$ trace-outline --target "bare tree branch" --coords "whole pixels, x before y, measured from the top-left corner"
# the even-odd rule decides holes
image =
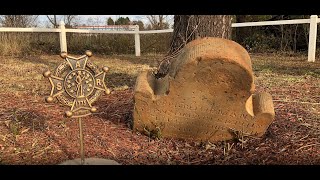
[[[75,23],[75,22],[77,15],[64,15],[60,16],[56,15],[46,15],[46,16],[49,21],[53,26],[54,28],[58,28],[59,27],[59,23],[61,19],[62,20],[65,22],[65,26],[68,27],[72,27]]]
[[[151,28],[154,29],[159,30],[163,29],[168,28],[169,24],[166,21],[167,15],[150,15],[146,16],[149,21],[151,25]]]
[[[37,26],[36,21],[38,17],[38,15],[4,15],[0,16],[0,22],[2,26],[7,27],[28,27]]]
[[[49,15],[46,15],[46,16],[49,21],[53,26],[54,28],[58,28],[57,17],[57,15],[50,15],[54,17],[50,17]]]

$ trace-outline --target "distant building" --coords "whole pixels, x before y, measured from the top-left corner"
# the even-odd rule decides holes
[[[135,29],[135,25],[106,25],[102,26],[77,26],[73,28],[79,29],[94,30],[108,30],[112,31],[110,30],[117,31],[134,31]]]

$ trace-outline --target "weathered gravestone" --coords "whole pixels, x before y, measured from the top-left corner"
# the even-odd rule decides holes
[[[141,132],[161,134],[164,137],[173,137],[187,139],[192,139],[202,141],[215,141],[231,139],[240,134],[244,135],[261,136],[265,133],[268,127],[274,119],[275,114],[271,95],[267,93],[254,93],[255,90],[254,79],[249,55],[245,49],[235,42],[229,40],[218,38],[203,38],[191,42],[183,49],[181,54],[172,62],[168,75],[160,79],[156,79],[154,75],[151,71],[145,72],[139,75],[136,82],[134,99],[135,103],[134,108],[134,120],[133,129]]]

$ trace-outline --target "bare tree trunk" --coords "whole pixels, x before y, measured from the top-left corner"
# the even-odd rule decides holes
[[[235,29],[236,31],[236,40],[238,43],[242,43],[247,34],[248,28],[237,28]],[[236,15],[236,21],[237,23],[241,23],[245,22],[246,18],[247,15]]]
[[[47,17],[49,21],[53,26],[54,28],[58,28],[59,24],[58,26],[57,18],[57,15],[53,15],[53,17],[50,17],[48,14]]]
[[[283,25],[280,25],[281,35],[280,49],[282,51],[283,51],[283,47],[284,35],[284,30]]]
[[[298,25],[299,24],[295,25],[295,29],[293,41],[294,41],[293,44],[294,42],[293,46],[293,50],[296,54],[297,50],[297,35]]]
[[[182,48],[189,42],[196,39],[204,37],[218,37],[227,39],[231,39],[231,23],[232,15],[174,15],[174,26],[173,37],[172,37],[170,49],[167,55],[160,64],[156,77],[159,78],[164,77],[168,73],[170,64],[173,59],[177,56]]]

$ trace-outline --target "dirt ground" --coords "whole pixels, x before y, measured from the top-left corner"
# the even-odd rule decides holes
[[[320,164],[320,60],[313,63],[307,62],[307,57],[298,55],[254,54],[251,55],[255,77],[256,91],[263,91],[268,92],[273,96],[276,115],[275,120],[268,129],[267,133],[261,138],[246,137],[240,140],[233,140],[215,143],[211,142],[195,142],[176,139],[154,139],[138,133],[131,130],[133,103],[133,89],[136,77],[141,71],[148,69],[155,69],[161,56],[153,55],[139,57],[129,56],[94,56],[90,59],[100,66],[107,66],[111,69],[106,78],[107,86],[114,90],[111,95],[102,95],[94,105],[99,108],[96,114],[83,118],[84,132],[85,156],[111,159],[123,164],[185,164],[316,164]],[[0,164],[10,165],[15,164],[58,164],[66,160],[79,158],[78,122],[74,119],[63,118],[63,114],[68,108],[55,103],[51,104],[45,103],[44,97],[50,94],[50,83],[41,74],[46,70],[53,70],[62,60],[59,56],[43,55],[41,56],[15,57],[0,57]]]

